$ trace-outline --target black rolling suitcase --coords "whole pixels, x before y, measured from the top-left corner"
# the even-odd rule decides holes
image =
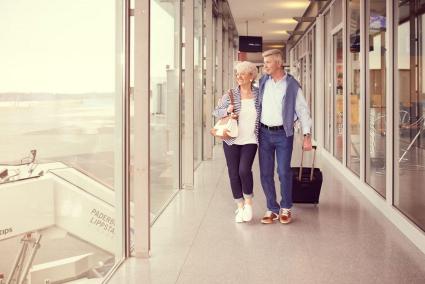
[[[303,168],[303,163],[304,149],[302,152],[301,163],[301,167],[292,167],[293,181],[293,186],[292,197],[294,203],[305,203],[318,204],[323,179],[322,174],[319,168],[314,168],[315,159],[316,155],[316,146],[313,146],[313,152],[314,150],[312,168]]]

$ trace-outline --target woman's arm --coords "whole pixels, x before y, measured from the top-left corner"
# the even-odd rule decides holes
[[[218,118],[221,118],[227,116],[227,109],[230,104],[230,98],[228,94],[227,93],[222,96],[213,112],[212,111],[212,115]]]

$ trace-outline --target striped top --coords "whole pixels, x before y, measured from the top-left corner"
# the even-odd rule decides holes
[[[229,92],[226,92],[219,101],[217,106],[212,114],[217,118],[221,118],[227,116],[227,109],[230,104],[230,99]],[[255,105],[257,116],[255,123],[255,134],[257,142],[258,143],[259,126],[260,112],[259,98],[258,93],[259,95],[259,89],[253,85],[251,90],[255,101]],[[238,115],[240,114],[241,106],[241,100],[240,87],[238,86],[232,89],[233,93],[234,105],[234,113]],[[222,140],[228,145],[232,145],[237,138],[231,138]]]

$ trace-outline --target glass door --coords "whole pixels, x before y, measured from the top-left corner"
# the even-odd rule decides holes
[[[395,59],[396,65],[395,75],[396,87],[394,91],[394,106],[395,110],[394,129],[394,174],[395,178],[394,191],[394,205],[420,228],[425,231],[425,216],[424,212],[425,196],[424,186],[425,182],[425,94],[424,90],[425,80],[425,13],[425,5],[422,0],[398,2],[397,9],[395,45],[396,49]]]
[[[386,61],[386,52],[387,48],[386,43],[386,29],[387,25],[386,8],[386,1],[380,0],[378,1],[371,1],[367,9],[367,15],[369,22],[367,29],[368,40],[367,63],[368,61],[367,69],[368,75],[366,93],[366,111],[367,115],[366,124],[366,141],[370,141],[366,145],[366,182],[370,185],[380,194],[384,197],[386,196],[386,185],[385,181],[386,163],[386,120],[387,116],[386,105],[386,76],[387,72]]]
[[[204,43],[203,38],[203,0],[195,0],[194,3],[194,125],[193,123],[194,131],[194,144],[193,148],[194,154],[194,165],[196,169],[199,166],[202,160],[202,152],[203,138],[202,140],[203,128],[202,124],[203,118],[203,100],[202,102],[203,94],[203,46]]]
[[[343,33],[341,29],[333,35],[332,45],[333,67],[333,107],[333,149],[334,155],[338,160],[342,161],[343,152],[344,112],[343,87],[343,79],[344,73],[343,68]]]
[[[180,179],[180,95],[180,65],[181,47],[180,30],[181,4],[180,0],[165,1],[151,0],[150,45],[150,58],[151,62],[150,69],[150,158],[151,206],[152,222],[158,215],[178,190]]]
[[[360,174],[360,150],[362,142],[360,136],[361,99],[360,94],[360,78],[363,73],[360,62],[361,55],[360,50],[361,46],[360,9],[360,0],[353,0],[348,2],[347,13],[347,21],[349,24],[347,27],[348,36],[347,61],[347,119],[347,167],[352,171],[359,176]]]
[[[331,21],[330,12],[326,12],[324,19],[325,21],[324,44],[324,48],[325,62],[324,66],[325,78],[325,91],[324,89],[325,96],[324,119],[325,124],[324,131],[324,135],[325,141],[324,145],[325,149],[331,152],[331,142],[332,120],[332,110],[331,112],[332,105],[332,101],[331,97],[332,91],[331,68],[332,64],[331,63],[331,49],[332,51],[331,44]]]

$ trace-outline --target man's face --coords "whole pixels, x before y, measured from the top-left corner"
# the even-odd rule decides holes
[[[266,74],[270,75],[277,71],[279,68],[279,64],[274,60],[273,56],[266,56],[268,57],[264,57],[264,66],[263,70],[267,73]]]

